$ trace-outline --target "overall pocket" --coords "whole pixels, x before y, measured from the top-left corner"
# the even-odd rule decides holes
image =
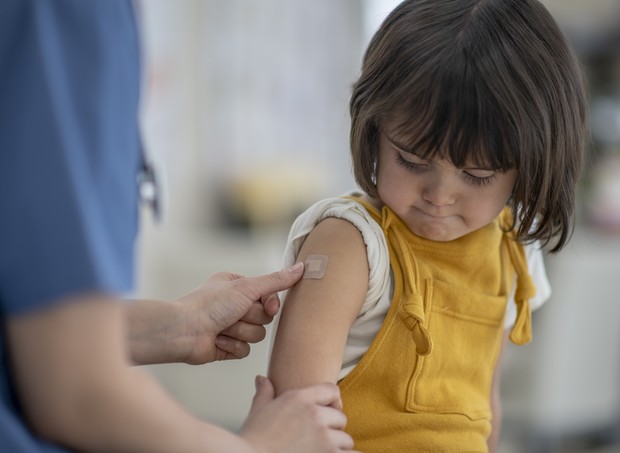
[[[425,281],[424,296],[425,315],[427,322],[427,327],[433,342],[432,352],[426,356],[419,356],[416,366],[408,386],[405,410],[410,412],[440,414],[462,414],[473,420],[486,419],[491,418],[490,399],[491,385],[503,334],[503,320],[506,302],[506,296],[493,296],[476,293],[464,288],[458,288],[440,281],[430,279]]]

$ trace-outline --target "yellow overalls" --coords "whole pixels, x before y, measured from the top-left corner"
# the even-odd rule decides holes
[[[513,232],[505,233],[500,226],[511,219],[508,208],[491,224],[454,241],[441,243],[423,239],[410,232],[404,223],[386,206],[380,211],[356,198],[382,227],[388,243],[394,286],[392,302],[383,324],[368,350],[359,363],[339,384],[348,421],[346,430],[355,440],[357,449],[365,453],[386,452],[487,452],[487,439],[491,431],[490,395],[493,375],[503,337],[503,321],[508,296],[517,274],[517,320],[509,338],[516,344],[525,344],[531,339],[529,298],[536,292],[529,275],[522,245],[513,240]]]

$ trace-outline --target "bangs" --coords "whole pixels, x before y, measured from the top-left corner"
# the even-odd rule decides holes
[[[425,159],[442,158],[451,161],[455,166],[460,167],[473,164],[482,168],[504,171],[518,167],[519,151],[525,144],[509,114],[492,94],[486,83],[484,75],[478,73],[465,58],[455,58],[451,54],[452,64],[444,64],[440,62],[433,66],[446,68],[443,74],[435,72],[431,77],[422,77],[430,83],[421,84],[419,79],[407,87],[396,97],[396,104],[384,110],[395,113],[384,119],[392,125],[390,130],[393,137],[408,148],[405,149]]]

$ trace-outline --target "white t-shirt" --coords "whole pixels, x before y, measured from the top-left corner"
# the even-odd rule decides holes
[[[369,269],[368,292],[359,314],[351,327],[346,343],[341,370],[338,379],[344,378],[356,365],[369,347],[380,328],[391,304],[393,285],[389,261],[389,252],[384,234],[380,226],[371,216],[362,205],[352,200],[339,197],[319,201],[298,217],[291,229],[284,254],[284,266],[290,266],[294,263],[306,237],[319,222],[326,218],[333,217],[344,219],[356,226],[362,234],[367,250]],[[538,243],[525,245],[528,269],[536,288],[536,296],[529,301],[532,310],[538,309],[550,296],[551,290],[545,271],[542,252]],[[509,298],[505,316],[505,329],[512,327],[516,318],[516,305],[514,301],[515,284]],[[279,320],[277,317],[274,324],[274,333]],[[286,300],[282,294],[281,301]]]

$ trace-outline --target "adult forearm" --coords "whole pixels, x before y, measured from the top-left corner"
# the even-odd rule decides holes
[[[159,386],[153,378],[142,370],[129,366],[125,340],[125,322],[122,303],[96,294],[60,302],[51,309],[10,319],[8,323],[8,341],[17,393],[28,424],[40,436],[52,442],[62,444],[79,451],[121,452],[126,451],[163,452],[222,451],[221,442],[228,442],[244,452],[245,442],[226,431],[199,421],[191,416]]]
[[[73,447],[80,451],[123,452],[191,452],[252,451],[250,447],[240,438],[225,430],[198,420],[186,412],[177,402],[170,398],[156,381],[144,371],[135,369],[127,369],[126,375],[115,380],[113,385],[103,382],[106,378],[102,377],[98,389],[92,389],[89,393],[91,401],[84,401],[86,414],[71,414],[76,417],[71,423],[57,429],[55,434],[62,434],[61,438],[55,440]]]

